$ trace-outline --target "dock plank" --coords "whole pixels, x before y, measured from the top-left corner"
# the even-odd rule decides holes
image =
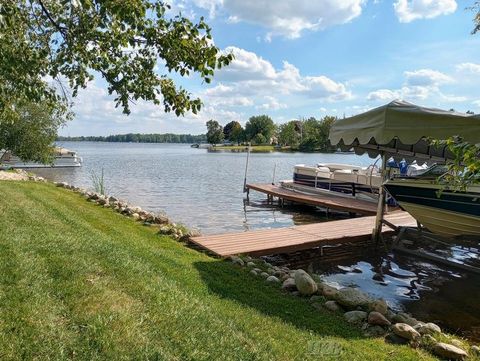
[[[303,250],[325,245],[365,241],[370,239],[375,221],[375,216],[364,217],[296,226],[274,229],[268,229],[194,237],[191,242],[221,257],[238,254],[265,255]],[[386,214],[385,219],[396,226],[416,226],[416,221],[407,213],[400,210]],[[382,230],[385,234],[393,231],[385,225]]]
[[[247,184],[245,188],[293,202],[298,203],[327,208],[329,209],[365,215],[376,215],[377,207],[376,203],[358,199],[344,197],[332,194],[320,194],[311,195],[283,188],[279,186],[270,184]]]

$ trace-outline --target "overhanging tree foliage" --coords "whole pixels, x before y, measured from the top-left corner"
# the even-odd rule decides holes
[[[173,111],[177,116],[189,111],[197,113],[201,107],[201,100],[193,97],[187,90],[175,85],[171,73],[177,73],[182,76],[197,72],[203,81],[209,83],[216,70],[232,61],[232,54],[221,54],[218,48],[213,45],[210,28],[201,17],[197,24],[180,15],[172,16],[168,14],[169,5],[163,2],[148,0],[124,0],[120,1],[102,0],[9,0],[0,2],[0,122],[11,124],[20,119],[19,104],[40,103],[53,107],[64,98],[67,92],[60,79],[66,80],[73,96],[95,76],[100,75],[107,83],[108,92],[115,96],[115,105],[121,107],[124,113],[130,113],[130,103],[140,99],[163,105],[165,111]],[[58,81],[59,89],[54,89],[49,86],[47,79]]]

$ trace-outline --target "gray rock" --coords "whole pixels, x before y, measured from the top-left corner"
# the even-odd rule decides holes
[[[336,301],[331,300],[324,302],[324,307],[328,310],[333,312],[337,312],[342,311],[342,309],[336,302]]]
[[[435,354],[443,358],[455,360],[460,360],[465,358],[469,355],[463,350],[455,346],[449,344],[438,342],[440,343],[435,344],[432,349]]]
[[[373,311],[369,313],[368,318],[368,323],[372,325],[384,326],[388,326],[392,323],[379,312],[375,311]]]
[[[253,276],[257,276],[259,274],[254,270],[252,270],[248,273]]]
[[[388,306],[385,300],[383,299],[379,299],[372,301],[368,306],[370,311],[375,311],[380,313],[385,316],[387,314],[388,310]]]
[[[266,281],[267,283],[278,284],[280,283],[280,280],[276,277],[272,275],[268,277],[267,277]]]
[[[472,354],[476,356],[480,356],[480,347],[475,345],[473,347],[472,345],[470,349]]]
[[[131,214],[131,215],[134,220],[138,220],[140,217],[141,216],[137,213],[135,213]]]
[[[233,264],[241,266],[244,266],[244,262],[240,257],[236,256],[231,256],[230,259]]]
[[[344,314],[344,316],[347,322],[352,323],[360,323],[364,321],[367,317],[367,313],[363,311],[349,311]]]
[[[392,326],[392,332],[396,334],[396,335],[404,338],[408,340],[417,340],[420,338],[420,334],[411,326],[405,323],[397,323]]]
[[[317,286],[316,282],[312,279],[308,273],[302,270],[297,270],[295,273],[295,283],[298,290],[301,294],[306,295],[311,295],[317,292]]]
[[[442,332],[440,327],[434,323],[428,323],[424,324],[420,324],[419,327],[415,327],[418,332],[423,335],[426,334],[431,334],[440,333]]]
[[[263,271],[263,270],[259,268],[254,268],[253,270],[257,272],[258,273],[264,272]]]
[[[290,291],[297,290],[295,282],[296,281],[292,278],[288,278],[283,282],[282,287],[283,290],[286,290]]]
[[[249,261],[248,263],[247,261],[247,267],[252,268],[250,267],[255,267],[256,266],[254,262]]]
[[[336,297],[337,303],[349,309],[355,309],[358,307],[366,307],[370,304],[372,300],[364,293],[358,289],[349,287],[338,290]]]
[[[269,274],[265,272],[261,272],[260,275],[261,276],[264,278],[268,278],[270,275]]]
[[[391,317],[391,322],[394,323],[406,323],[407,317],[404,316],[404,314],[400,313],[393,315],[392,319]]]
[[[365,337],[378,337],[383,336],[386,334],[386,330],[382,327],[377,325],[373,325],[366,328],[363,333]]]
[[[320,294],[322,294],[325,298],[335,300],[339,291],[335,288],[324,283],[317,283],[317,286]]]

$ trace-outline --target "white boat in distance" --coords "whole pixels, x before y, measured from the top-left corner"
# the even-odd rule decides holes
[[[83,159],[79,157],[75,151],[72,151],[65,148],[57,147],[55,150],[55,156],[53,164],[44,164],[36,162],[25,162],[15,155],[8,151],[3,151],[3,153],[0,157],[0,168],[53,168],[78,167],[82,166]]]

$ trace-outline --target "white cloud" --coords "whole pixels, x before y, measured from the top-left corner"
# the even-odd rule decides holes
[[[260,78],[267,78],[272,79],[276,77],[276,72],[272,64],[256,54],[237,47],[229,46],[222,53],[232,53],[235,58],[230,64],[230,65],[217,72],[216,79],[233,81],[238,80],[254,80]]]
[[[289,0],[194,0],[194,4],[198,7],[209,10],[211,17],[220,9],[227,13],[229,21],[237,22],[242,21],[262,26],[268,29],[267,40],[274,35],[280,35],[291,39],[300,37],[302,32],[306,30],[315,31],[324,29],[331,26],[346,23],[357,17],[361,14],[365,0],[324,0],[320,1],[304,0],[293,1]]]
[[[466,62],[468,63],[463,63],[456,65],[456,70],[459,71],[464,72],[475,73],[480,74],[480,64],[470,63],[472,62]]]
[[[449,76],[441,72],[430,69],[419,69],[421,70],[409,71],[403,72],[407,79],[407,85],[414,86],[437,86],[441,84],[453,82],[453,79]]]
[[[407,23],[419,19],[430,19],[442,15],[446,15],[454,13],[457,8],[457,4],[455,0],[397,0],[393,5],[397,16],[400,22]]]
[[[229,47],[224,50],[233,53],[235,57],[231,64],[227,67],[217,72],[216,78],[223,82],[205,91],[205,94],[209,96],[239,96],[241,95],[251,97],[255,95],[261,96],[288,95],[303,95],[310,98],[334,101],[348,99],[353,96],[343,83],[335,81],[324,75],[314,76],[303,76],[297,67],[285,61],[284,60],[282,69],[276,70],[271,63],[252,52],[235,47]]]
[[[367,96],[367,100],[371,101],[375,101],[382,100],[382,101],[389,100],[393,100],[401,97],[401,96],[398,91],[396,91],[388,89],[378,89],[378,90],[370,92]]]
[[[277,110],[287,108],[287,104],[281,103],[274,97],[270,96],[266,96],[263,98],[267,101],[256,107],[258,108],[256,109],[271,110]]]

